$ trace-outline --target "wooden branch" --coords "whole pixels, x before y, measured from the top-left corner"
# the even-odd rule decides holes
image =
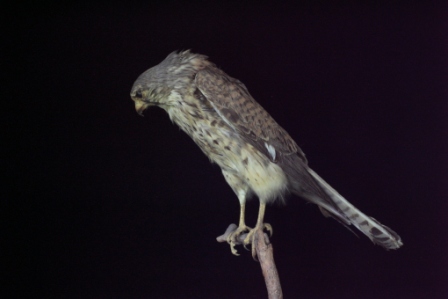
[[[250,246],[255,246],[256,254],[261,266],[267,289],[269,299],[282,299],[283,297],[282,291],[278,274],[274,260],[273,255],[273,247],[269,240],[268,235],[261,230],[256,230],[254,237],[254,242]],[[225,233],[217,238],[217,242],[227,242],[227,238],[231,233],[237,229],[237,226],[234,224],[230,224]],[[243,234],[237,239],[238,245],[242,245],[246,234]]]
[[[255,233],[254,241],[258,259],[260,263],[265,281],[268,293],[268,299],[282,299],[283,297],[282,291],[279,278],[277,269],[274,261],[273,252],[273,247],[269,240],[268,235],[261,230],[257,230]],[[254,246],[254,244],[251,245]]]

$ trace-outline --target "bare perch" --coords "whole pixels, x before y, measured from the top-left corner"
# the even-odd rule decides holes
[[[254,238],[254,242],[251,246],[255,246],[256,254],[261,266],[267,289],[269,299],[282,299],[283,297],[282,291],[279,278],[277,269],[274,261],[273,252],[273,247],[269,240],[268,235],[260,229],[255,231]],[[237,226],[234,224],[230,224],[225,233],[217,238],[217,242],[227,242],[229,235],[237,229]],[[245,236],[241,235],[237,240],[237,245],[243,245],[244,243]]]
[[[257,256],[261,266],[266,285],[269,299],[282,299],[283,297],[282,291],[279,278],[277,269],[274,261],[273,252],[273,247],[269,240],[268,235],[261,230],[257,230],[255,234],[254,242],[255,243],[251,245],[256,247]]]

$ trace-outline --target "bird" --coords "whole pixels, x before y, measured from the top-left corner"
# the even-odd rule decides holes
[[[238,243],[238,238],[243,238],[245,246],[251,244],[254,258],[255,253],[253,243],[254,235],[257,230],[265,230],[272,234],[272,226],[264,221],[266,205],[275,201],[281,201],[289,194],[293,194],[317,205],[324,216],[333,218],[348,228],[351,224],[364,234],[374,243],[388,250],[399,248],[404,244],[398,234],[372,217],[366,215],[350,203],[310,168],[304,153],[290,136],[250,94],[246,86],[240,81],[228,75],[209,60],[207,56],[186,50],[171,53],[160,63],[142,73],[133,84],[130,95],[135,105],[136,112],[141,115],[148,108],[154,106],[164,109],[171,120],[193,140],[210,160],[219,166],[226,181],[238,198],[240,206],[239,226],[227,238],[232,254],[239,255],[235,247]],[[254,229],[245,224],[245,211],[246,201],[254,194],[260,201],[257,220]]]

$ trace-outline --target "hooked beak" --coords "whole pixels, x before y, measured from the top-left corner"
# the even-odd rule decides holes
[[[143,112],[149,105],[149,104],[142,101],[135,101],[135,109],[137,113],[141,116],[143,116]]]

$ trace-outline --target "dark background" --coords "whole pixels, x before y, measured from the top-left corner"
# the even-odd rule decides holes
[[[3,150],[1,166],[4,175],[0,210],[2,298],[266,298],[266,291],[259,266],[242,247],[240,258],[231,255],[228,245],[214,241],[231,222],[237,222],[240,205],[216,165],[212,165],[192,141],[171,122],[163,110],[150,109],[143,118],[136,114],[128,92],[139,74],[163,60],[171,51],[188,49],[208,55],[221,69],[244,82],[256,100],[286,129],[308,156],[310,166],[360,209],[400,233],[405,245],[401,250],[388,252],[373,244],[363,235],[357,238],[333,220],[323,218],[316,207],[292,196],[286,206],[269,206],[265,220],[275,227],[272,240],[285,298],[448,298],[447,188],[448,78],[447,7],[442,2],[404,2],[364,4],[333,2],[291,4],[239,2],[220,5],[207,2],[185,3],[171,0],[160,4],[146,2],[56,5],[27,3],[4,12],[3,93]],[[258,203],[255,199],[248,204],[248,224],[255,224]]]

